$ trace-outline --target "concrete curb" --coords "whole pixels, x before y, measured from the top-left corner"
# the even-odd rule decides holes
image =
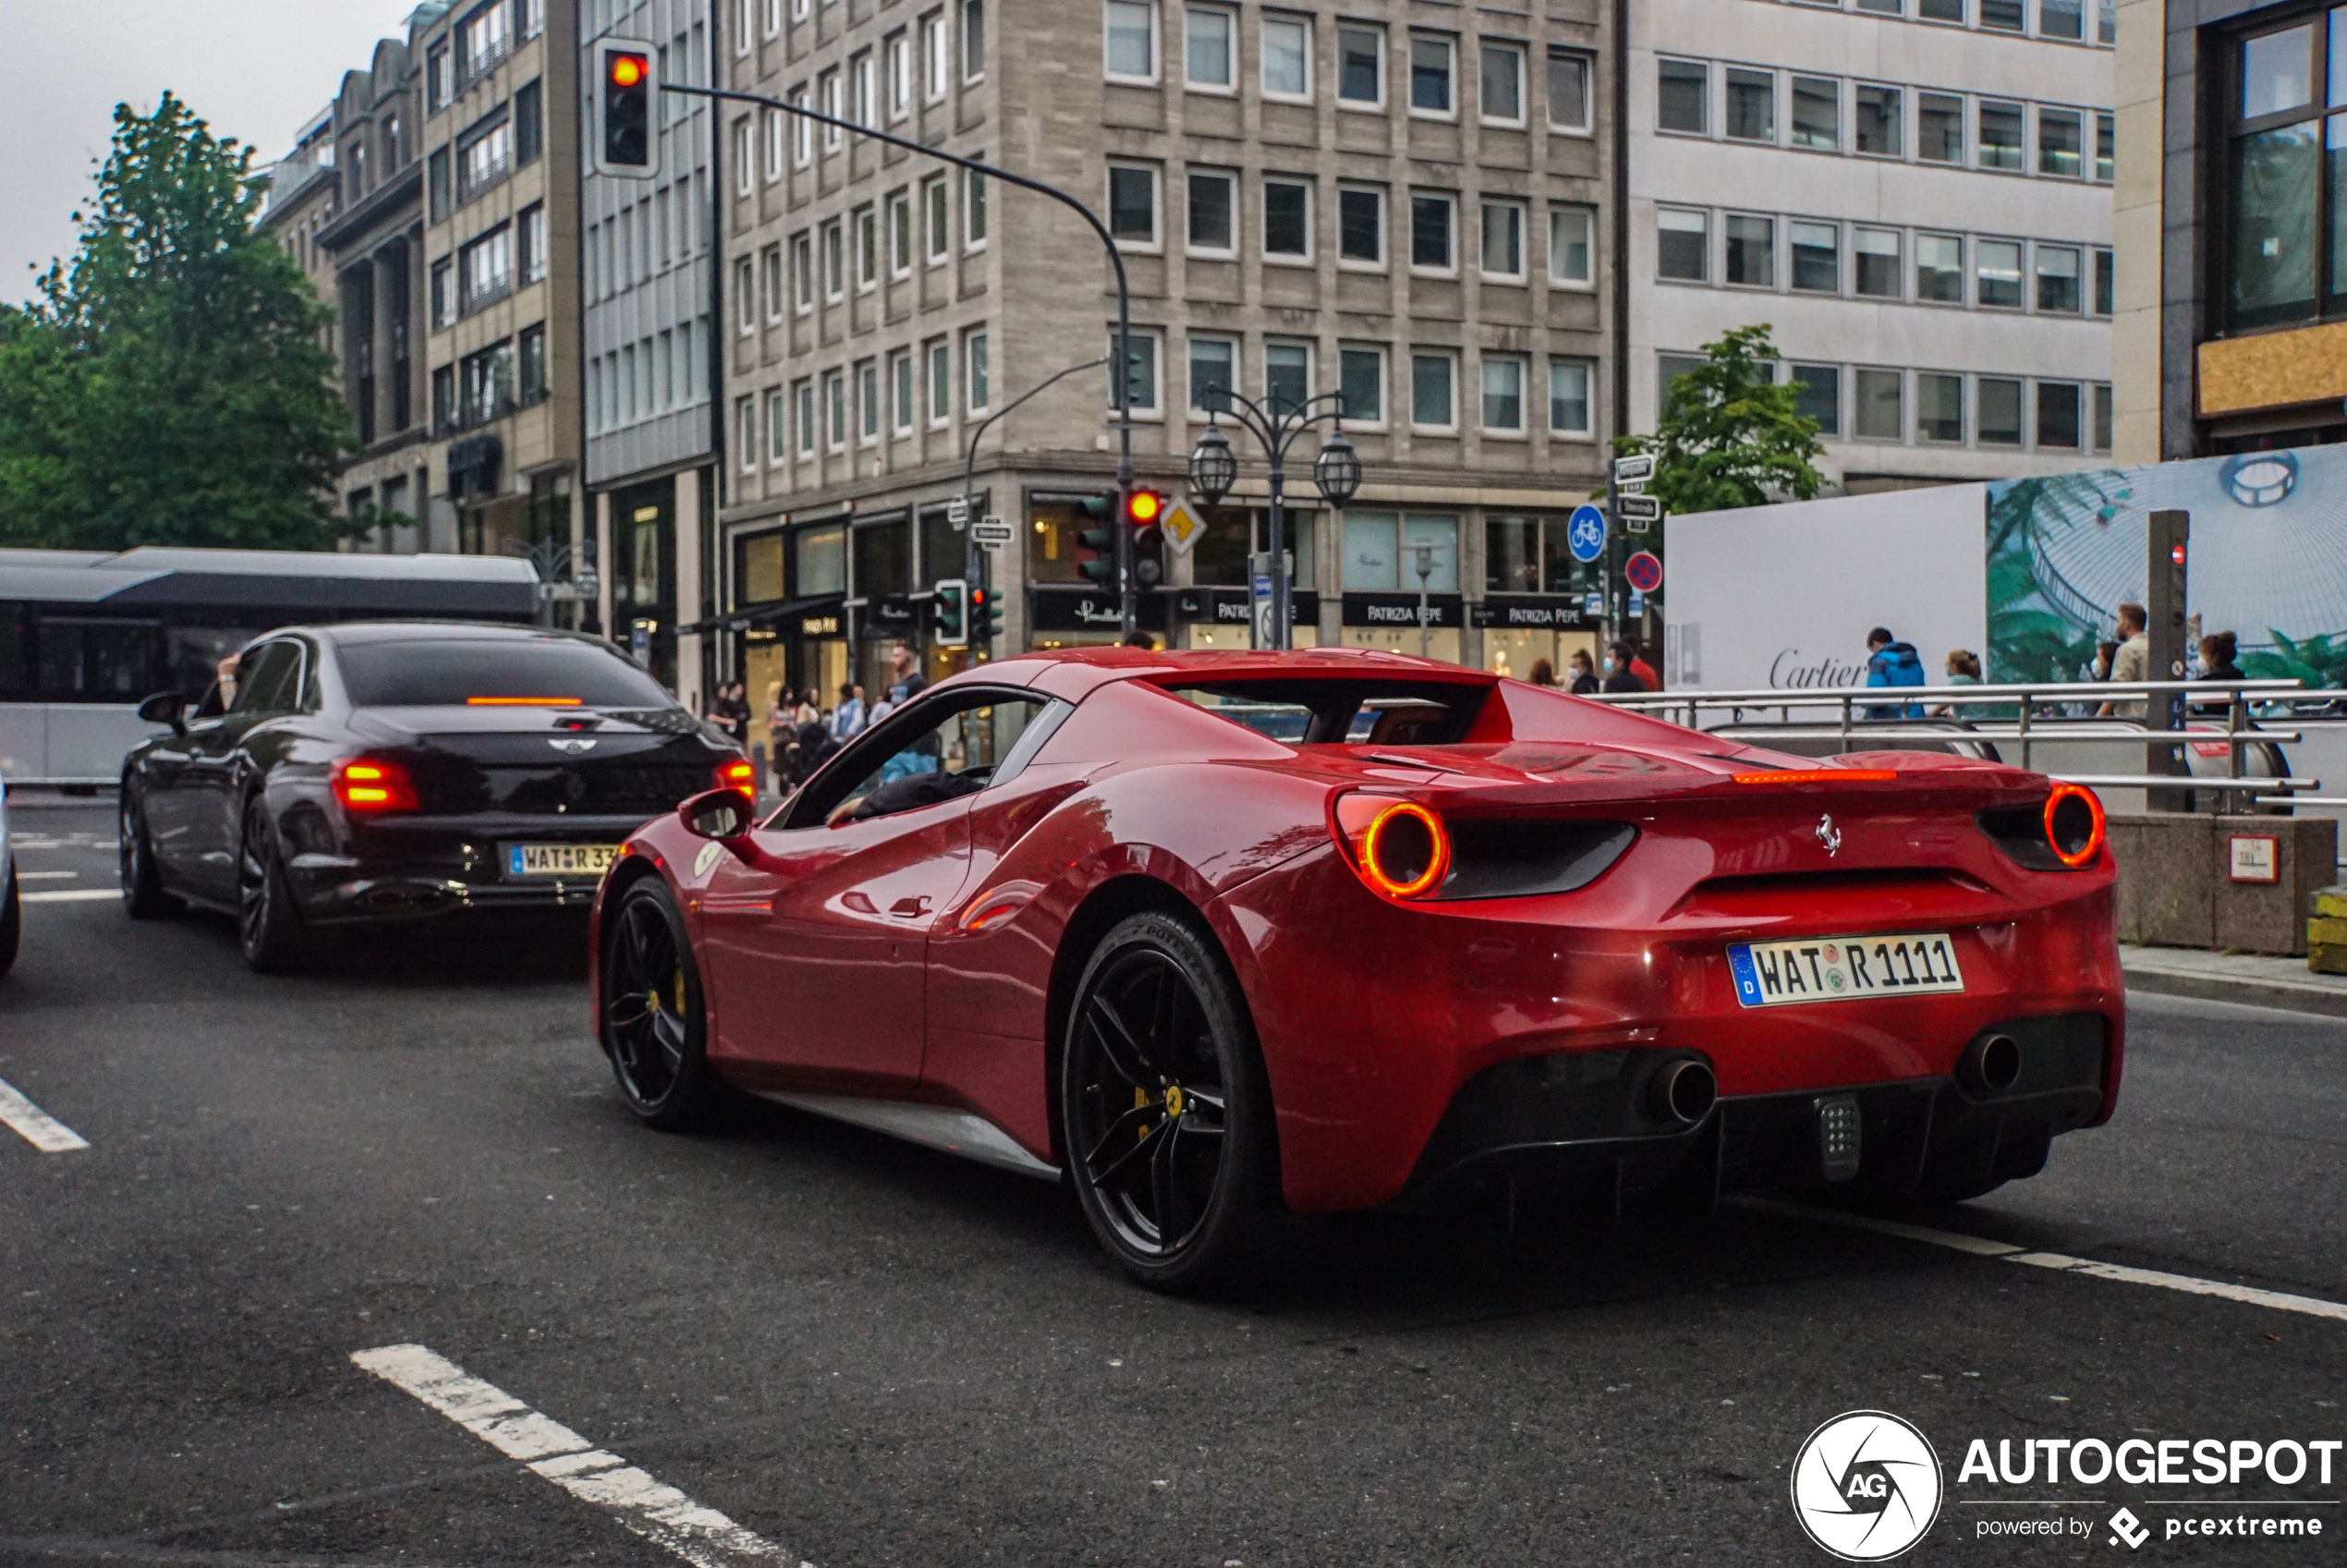
[[[2347,986],[2328,984],[2309,972],[2303,980],[2276,976],[2237,974],[2138,958],[2131,950],[2122,954],[2126,988],[2133,991],[2247,1004],[2318,1015],[2347,1018]]]

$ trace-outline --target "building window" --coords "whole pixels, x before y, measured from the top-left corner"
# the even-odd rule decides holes
[[[1377,346],[1341,346],[1339,385],[1341,416],[1347,421],[1376,425],[1383,423],[1384,350]]]
[[[431,215],[433,222],[444,221],[453,207],[451,185],[451,151],[445,147],[432,152],[429,158],[427,178]]]
[[[1839,228],[1835,224],[1794,221],[1788,225],[1791,252],[1791,286],[1796,290],[1833,294],[1840,293],[1840,268]]]
[[[816,397],[813,381],[803,379],[795,384],[793,395],[797,453],[802,457],[812,456],[816,447]]]
[[[1964,441],[1964,383],[1963,376],[1944,373],[1919,372],[1916,377],[1916,438],[1923,442],[1960,444]]]
[[[734,279],[736,297],[737,326],[739,333],[746,336],[754,332],[756,326],[755,283],[753,264],[749,258],[744,257],[736,261],[734,271]]]
[[[2081,254],[2076,248],[2039,245],[2036,249],[2037,309],[2039,312],[2078,314],[2083,305]]]
[[[1901,298],[1902,237],[1899,230],[1858,226],[1853,230],[1854,272],[1854,293],[1863,298],[1895,299]]]
[[[519,236],[521,282],[525,286],[543,281],[548,274],[550,255],[548,217],[545,206],[541,201],[526,208],[517,219]]]
[[[1234,213],[1235,176],[1226,173],[1194,170],[1187,172],[1186,243],[1191,250],[1228,255],[1235,250]]]
[[[2091,314],[2108,317],[2113,314],[2115,286],[2115,255],[2111,249],[2097,249],[2092,253],[2093,273],[2091,301]]]
[[[1411,41],[1410,110],[1417,115],[1447,117],[1455,113],[1453,85],[1454,43],[1450,39],[1415,34]]]
[[[1796,76],[1792,79],[1792,146],[1803,149],[1831,152],[1840,150],[1839,124],[1840,83],[1835,79]]]
[[[984,0],[962,0],[961,10],[962,51],[962,69],[965,81],[975,81],[983,77],[985,67],[984,19]]]
[[[1725,71],[1724,133],[1728,139],[1769,143],[1775,142],[1774,103],[1775,73],[1730,66]]]
[[[1956,165],[1964,164],[1964,102],[1960,96],[1925,91],[1918,94],[1918,135],[1917,158],[1923,161]]]
[[[893,120],[904,118],[909,112],[912,93],[910,40],[906,32],[901,30],[888,37],[885,46],[887,62],[887,98],[889,117]]]
[[[791,121],[792,154],[795,165],[808,165],[813,158],[815,122],[801,115],[787,116]],[[809,107],[809,91],[803,86],[792,91],[788,101],[797,107],[803,109]]]
[[[1292,180],[1266,178],[1263,183],[1263,249],[1266,256],[1286,259],[1308,259],[1310,255],[1310,185]]]
[[[736,442],[740,456],[740,468],[745,473],[755,473],[759,466],[759,450],[756,401],[746,396],[736,399]]]
[[[736,121],[734,127],[734,164],[736,172],[736,188],[737,196],[747,198],[753,192],[754,164],[751,122],[747,115]]]
[[[1587,436],[1592,432],[1591,401],[1593,366],[1588,360],[1558,359],[1549,361],[1549,426],[1552,434],[1566,436]]]
[[[1235,87],[1236,14],[1222,7],[1193,6],[1185,8],[1185,80],[1190,87],[1226,91]]]
[[[456,30],[456,70],[460,91],[504,61],[511,52],[507,8],[505,0],[494,0],[478,8],[459,23]]]
[[[2025,29],[2025,0],[1978,0],[1979,25],[1984,29],[2019,33]]]
[[[518,336],[519,394],[521,406],[529,407],[544,401],[549,394],[545,325],[540,323],[524,330]]]
[[[770,40],[780,33],[782,23],[782,0],[762,0],[761,10],[761,34]],[[743,41],[737,39],[737,50]]]
[[[930,401],[929,417],[932,424],[942,424],[950,419],[953,407],[952,378],[952,357],[947,340],[942,337],[932,341],[927,349]]]
[[[763,136],[763,174],[765,181],[770,184],[779,181],[784,173],[785,120],[797,117],[787,115],[780,110],[768,109],[762,112]]]
[[[452,97],[448,49],[444,43],[432,45],[428,52],[425,78],[428,112],[435,112],[447,106]]]
[[[1590,129],[1590,63],[1586,55],[1553,48],[1549,51],[1547,66],[1547,119],[1551,130],[1583,133]]]
[[[1509,125],[1524,124],[1524,50],[1518,45],[1485,42],[1480,50],[1479,112],[1483,121]]]
[[[821,262],[823,293],[827,300],[836,301],[843,298],[845,291],[845,245],[843,225],[834,220],[821,229]]]
[[[1709,218],[1704,212],[1665,208],[1657,212],[1657,276],[1670,280],[1697,282],[1708,281]]]
[[[2098,383],[2092,388],[2093,439],[2095,450],[2108,453],[2112,447],[2113,400],[2112,388],[2109,383]]]
[[[1976,380],[1976,436],[1980,444],[2018,447],[2022,442],[2022,383],[2017,380],[1984,377]]]
[[[1411,266],[1419,270],[1447,272],[1454,267],[1453,233],[1455,199],[1446,195],[1414,193],[1411,200]]]
[[[892,358],[890,365],[891,396],[894,432],[900,436],[909,433],[915,422],[916,403],[912,358],[908,353],[900,353]]]
[[[456,422],[455,368],[444,365],[432,371],[432,418],[435,430],[442,432],[453,431]]]
[[[2077,383],[2038,382],[2036,385],[2036,445],[2040,449],[2076,450],[2081,447],[2083,434],[2081,388]]]
[[[1486,276],[1519,281],[1524,275],[1523,207],[1512,202],[1485,201],[1481,205],[1481,270]]]
[[[871,52],[868,50],[857,55],[851,61],[851,105],[848,117],[854,125],[869,128],[877,124],[879,116],[876,65]]]
[[[451,260],[444,258],[432,264],[430,274],[430,310],[432,327],[436,330],[450,326],[456,320],[453,284],[454,267]]]
[[[510,225],[502,225],[486,235],[461,248],[457,252],[460,315],[468,315],[512,293],[514,259],[513,232]]]
[[[2039,35],[2047,38],[2083,42],[2085,35],[2083,0],[2039,0]]]
[[[1854,376],[1856,405],[1854,434],[1862,440],[1899,442],[1904,439],[1903,375],[1898,370],[1857,369]]]
[[[1309,345],[1298,343],[1267,343],[1264,351],[1264,395],[1267,407],[1274,415],[1300,408],[1310,395]]]
[[[1486,354],[1481,359],[1482,424],[1487,432],[1518,433],[1524,430],[1524,395],[1525,362],[1518,358]]]
[[[1211,394],[1218,391],[1227,393],[1236,386],[1235,366],[1237,345],[1231,339],[1191,337],[1188,344],[1188,406],[1193,411],[1207,412],[1212,407]]]
[[[948,195],[945,182],[941,178],[927,182],[923,190],[926,217],[928,260],[933,264],[943,261],[950,253],[951,241]]]
[[[869,444],[877,441],[881,428],[880,387],[879,370],[875,362],[867,359],[857,368],[857,397],[858,407],[859,437],[862,444]]]
[[[1976,303],[1982,309],[2019,310],[2024,306],[2021,243],[2014,241],[1982,239],[1976,241]]]
[[[1384,106],[1383,78],[1384,31],[1380,28],[1347,26],[1339,28],[1337,42],[1337,94],[1340,105],[1380,109]]]
[[[1551,283],[1567,286],[1586,286],[1593,283],[1593,213],[1585,207],[1550,207],[1549,217],[1549,273]]]
[[[468,201],[505,177],[513,166],[514,136],[511,118],[502,118],[493,127],[473,132],[457,144],[459,201]]]
[[[1126,338],[1128,355],[1125,384],[1131,409],[1136,413],[1154,414],[1159,408],[1159,384],[1157,340],[1153,334],[1136,331]],[[1115,363],[1118,335],[1112,325],[1109,333],[1108,354],[1111,364]],[[1112,409],[1116,407],[1114,381],[1111,379]]]
[[[517,164],[527,164],[539,157],[543,151],[542,97],[541,81],[534,79],[516,90],[513,101],[513,116],[516,127],[515,155]]]
[[[848,421],[846,380],[844,371],[832,371],[824,377],[824,416],[826,446],[833,451],[843,450],[846,444]]]
[[[924,94],[927,101],[935,102],[942,100],[948,90],[950,70],[947,31],[942,13],[938,11],[923,18],[921,22],[922,51],[924,65]]]
[[[1261,89],[1266,97],[1299,101],[1310,97],[1311,24],[1307,18],[1266,16],[1260,24]]]
[[[2082,175],[2083,131],[2082,117],[2077,112],[2040,108],[2038,112],[2038,173],[2058,177],[2075,178]]]
[[[1658,128],[1695,135],[1709,135],[1707,108],[1709,67],[1700,62],[1663,59],[1658,63]]]
[[[1422,428],[1451,429],[1456,424],[1453,387],[1454,359],[1450,353],[1420,351],[1412,355],[1412,424]]]
[[[1156,79],[1156,6],[1149,0],[1104,0],[1104,69],[1108,79],[1149,82]]]
[[[459,366],[460,420],[467,428],[485,423],[511,413],[514,404],[514,351],[509,340],[464,358]]]
[[[966,371],[968,408],[974,414],[983,414],[989,407],[990,388],[989,340],[986,332],[980,331],[968,335],[966,360]]]
[[[856,240],[857,279],[859,291],[877,286],[880,268],[879,214],[873,207],[868,205],[857,210],[854,215]]]
[[[2019,103],[1984,101],[1979,103],[1977,139],[1979,167],[2018,173],[2023,167],[2023,108]]]
[[[803,231],[792,238],[793,297],[796,309],[803,312],[812,309],[815,292],[813,239],[810,234]]]
[[[909,194],[903,189],[891,194],[888,199],[890,264],[892,275],[898,277],[908,275],[913,265],[914,249],[912,211]]]
[[[774,389],[768,392],[765,402],[766,437],[766,459],[769,467],[779,467],[788,459],[790,447],[790,424],[785,395],[782,390]]]
[[[1897,158],[1903,154],[1903,91],[1897,87],[1860,84],[1854,91],[1854,149],[1859,154]]]
[[[1774,287],[1775,223],[1771,217],[1731,213],[1724,221],[1726,284],[1759,287]]]
[[[777,245],[763,251],[761,271],[766,319],[771,323],[781,321],[785,311],[785,301],[782,249]]]
[[[1158,172],[1152,167],[1130,164],[1111,164],[1108,170],[1108,218],[1112,237],[1120,244],[1147,249],[1158,248]]]
[[[965,249],[975,250],[984,248],[988,236],[987,193],[985,177],[974,170],[965,170],[963,176],[965,201]],[[983,151],[971,154],[976,160],[983,161]]]
[[[2347,99],[2347,18],[2331,16],[2328,51],[2323,50],[2319,18],[2240,40],[2232,61],[2239,90],[2226,105],[2230,145],[2225,196],[2229,247],[2226,310],[2229,326],[2240,330],[2347,312],[2347,115],[2322,121],[2322,108]],[[2326,274],[2321,260],[2327,249],[2332,257]]]
[[[1918,233],[1915,238],[1915,298],[1919,301],[1961,305],[1964,299],[1964,240],[1958,236]]]
[[[1381,266],[1384,260],[1382,245],[1383,191],[1374,188],[1346,188],[1339,189],[1340,261],[1360,266]]]
[[[1830,437],[1839,435],[1841,431],[1840,404],[1840,370],[1833,365],[1796,364],[1792,368],[1797,414],[1817,421],[1818,433]]]

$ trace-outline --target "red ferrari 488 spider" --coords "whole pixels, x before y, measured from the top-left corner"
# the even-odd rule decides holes
[[[592,971],[596,1027],[631,1109],[656,1127],[687,1124],[729,1086],[1072,1185],[1104,1248],[1145,1283],[1195,1288],[1250,1260],[1285,1213],[1451,1201],[1521,1181],[1570,1185],[1610,1204],[1651,1197],[1707,1208],[1725,1188],[1839,1188],[1879,1199],[1959,1200],[2040,1170],[2053,1136],[2108,1119],[2119,1083],[2124,1008],[2101,807],[2089,792],[1997,764],[1915,752],[1814,760],[1772,754],[1471,669],[1367,651],[1161,654],[1122,649],[1009,658],[939,684],[853,741],[762,823],[739,792],[711,791],[637,833],[601,885]]]

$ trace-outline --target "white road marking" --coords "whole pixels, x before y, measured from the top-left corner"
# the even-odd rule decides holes
[[[87,1149],[90,1146],[87,1141],[43,1111],[5,1080],[0,1080],[0,1119],[43,1152],[55,1153]]]
[[[1734,1197],[1727,1200],[1734,1205],[1769,1213],[1866,1230],[1984,1257],[2061,1271],[2076,1272],[2122,1282],[2146,1285],[2347,1322],[2347,1304],[2172,1273],[2096,1261],[1899,1222],[1819,1209],[1794,1203],[1757,1197]]]
[[[400,1388],[536,1474],[606,1512],[626,1528],[700,1568],[812,1567],[785,1550],[612,1454],[593,1447],[584,1438],[420,1344],[399,1344],[352,1353],[353,1363]]]
[[[121,893],[116,888],[23,892],[19,895],[22,902],[27,904],[92,902],[120,899]]]
[[[80,873],[69,870],[24,870],[20,869],[18,874],[20,881],[55,880],[78,880]]]

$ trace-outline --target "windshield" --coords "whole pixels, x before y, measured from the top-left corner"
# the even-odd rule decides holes
[[[673,705],[670,697],[650,675],[613,650],[572,638],[548,637],[541,639],[438,639],[351,644],[339,649],[339,664],[353,706],[598,707],[660,709]]]
[[[1271,738],[1292,745],[1344,744],[1397,748],[1455,745],[1466,735],[1490,687],[1457,681],[1283,678],[1169,682],[1165,688],[1209,711]]]

